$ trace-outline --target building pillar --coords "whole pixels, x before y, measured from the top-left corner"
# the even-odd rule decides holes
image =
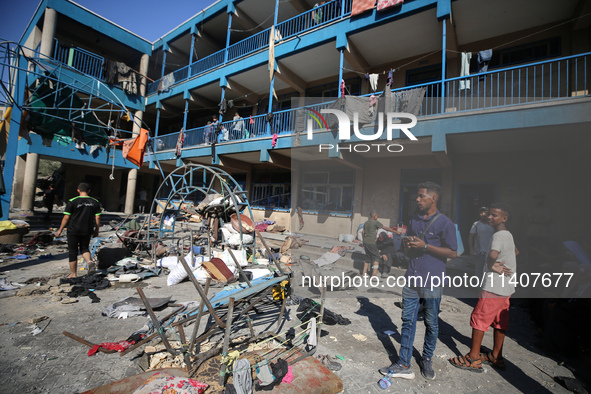
[[[10,203],[10,208],[13,209],[21,208],[23,186],[25,173],[26,163],[25,159],[21,156],[17,156],[15,164],[14,177],[12,192]]]
[[[39,162],[39,155],[35,153],[28,153],[27,155],[22,196],[21,205],[21,209],[25,210],[32,211],[35,197],[36,187],[36,182],[38,170]]]
[[[41,55],[43,55],[47,57],[51,57],[54,44],[54,38],[56,27],[57,18],[57,14],[55,10],[50,8],[46,8],[44,15],[44,19],[40,50]]]
[[[124,213],[129,214],[133,213],[137,181],[138,173],[138,169],[131,169],[128,174],[127,193],[125,203]],[[140,95],[145,98],[146,86],[146,77],[147,73],[149,56],[145,53],[141,58],[139,71],[142,76],[140,86]],[[133,131],[132,129],[133,136],[139,136],[143,118],[143,111],[136,111],[134,114],[133,127]],[[166,52],[164,52],[164,56],[166,56]],[[164,70],[164,64],[163,66],[163,72]]]
[[[28,153],[27,156],[23,183],[21,203],[21,209],[26,210],[33,210],[36,187],[36,182],[39,163],[39,155],[35,153]],[[57,15],[56,11],[50,8],[46,8],[44,16],[44,22],[40,47],[40,53],[42,56],[49,57],[52,55],[52,51],[54,44],[54,36],[56,28]]]
[[[137,169],[131,169],[128,174],[127,189],[126,199],[124,213],[127,214],[133,214],[134,208],[135,191],[136,191],[138,171]]]

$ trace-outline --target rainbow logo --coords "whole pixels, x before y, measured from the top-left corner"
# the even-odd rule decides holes
[[[312,117],[322,130],[323,126],[324,125],[325,130],[329,130],[326,122],[323,116],[318,112],[314,110],[310,109],[305,109],[306,112],[307,110],[308,115]]]

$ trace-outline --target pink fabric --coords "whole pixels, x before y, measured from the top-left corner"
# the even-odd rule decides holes
[[[282,383],[289,384],[293,381],[294,377],[292,370],[292,366],[288,366],[288,370],[287,374],[283,377],[282,382]]]
[[[362,13],[368,10],[370,10],[374,8],[375,4],[375,0],[353,0],[352,5],[352,10],[351,15],[354,16]]]
[[[405,0],[378,0],[377,6],[377,10],[379,11],[398,5],[402,4]]]

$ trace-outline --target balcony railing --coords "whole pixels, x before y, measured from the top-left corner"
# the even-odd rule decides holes
[[[445,112],[469,111],[550,101],[580,96],[589,95],[588,71],[590,66],[589,59],[590,53],[580,55],[576,55],[493,71],[464,77],[450,78],[445,81]]]
[[[103,80],[103,70],[104,58],[80,48],[60,46],[57,38],[55,41],[54,58],[59,61],[84,73],[100,80]]]
[[[269,41],[270,27],[256,34],[234,44],[215,53],[197,61],[174,72],[174,78],[175,84],[182,82],[192,77],[206,72],[224,64],[227,50],[227,61],[232,61],[268,47]],[[352,0],[332,0],[325,4],[303,13],[276,25],[275,41],[278,41],[293,37],[334,21],[350,15]],[[160,79],[148,85],[146,95],[157,93]]]
[[[332,0],[325,4],[303,13],[278,24],[277,24],[276,28],[279,33],[279,37],[286,39],[316,28],[341,18],[342,17],[348,14],[342,14],[342,2],[337,0]],[[347,0],[346,3],[351,3],[351,0]],[[348,9],[346,5],[344,9]]]
[[[418,85],[392,89],[393,100],[400,100],[405,91],[425,87],[425,92],[417,117],[427,117],[446,113],[474,111],[567,99],[575,97],[590,96],[590,83],[588,75],[591,67],[591,52],[587,53],[486,72],[462,77],[456,77]],[[266,115],[259,115],[248,118],[223,122],[222,127],[228,130],[228,142],[257,138],[270,137],[269,130],[280,135],[293,134],[296,128],[297,111],[304,108],[295,108],[274,112],[269,129]],[[187,131],[184,147],[197,146],[204,143],[203,135],[205,127]],[[158,151],[175,149],[178,136],[178,132],[158,138],[163,141],[156,145]],[[319,104],[305,107],[319,112],[324,108],[329,108],[333,100]],[[223,132],[218,134],[218,142],[224,143]],[[316,123],[312,122],[313,130],[321,129]],[[443,91],[442,86],[445,86],[445,97]]]
[[[257,51],[267,47],[269,43],[270,28],[269,28],[234,44],[228,47],[228,62],[233,60]]]

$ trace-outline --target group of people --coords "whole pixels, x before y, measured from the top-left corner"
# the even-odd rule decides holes
[[[221,135],[220,142],[226,142],[230,140],[230,132],[226,126],[220,124],[217,116],[214,116],[212,121],[208,121],[204,131],[204,138],[203,142],[207,145],[216,143],[218,139],[218,135]],[[235,112],[233,119],[234,122],[232,126],[233,139],[242,139],[249,138],[249,133],[245,126],[245,122],[238,112]]]
[[[426,330],[419,367],[422,375],[429,380],[435,379],[436,375],[433,367],[432,360],[438,337],[438,319],[443,288],[433,281],[434,277],[441,278],[446,274],[446,260],[456,258],[458,245],[455,226],[451,220],[438,210],[442,188],[432,181],[419,184],[416,200],[417,211],[410,220],[406,236],[397,230],[383,226],[378,220],[378,212],[372,211],[369,220],[363,225],[364,246],[368,260],[364,265],[363,274],[366,275],[371,265],[373,276],[378,274],[380,254],[376,240],[377,232],[381,229],[397,233],[402,236],[402,247],[409,262],[405,276],[407,280],[406,285],[402,290],[402,323],[399,361],[378,371],[393,378],[415,379],[411,366],[411,359],[419,309],[422,305]],[[480,220],[473,225],[470,238],[470,254],[479,257],[476,269],[486,273],[479,299],[470,317],[470,324],[472,328],[472,345],[469,353],[448,360],[453,366],[477,372],[483,371],[482,362],[488,363],[501,370],[506,366],[501,352],[509,320],[509,300],[515,289],[505,278],[516,272],[516,259],[517,251],[511,233],[505,228],[510,215],[510,210],[505,204],[494,204],[480,210]],[[494,339],[493,350],[489,353],[480,353],[482,341],[490,326],[494,329]]]

